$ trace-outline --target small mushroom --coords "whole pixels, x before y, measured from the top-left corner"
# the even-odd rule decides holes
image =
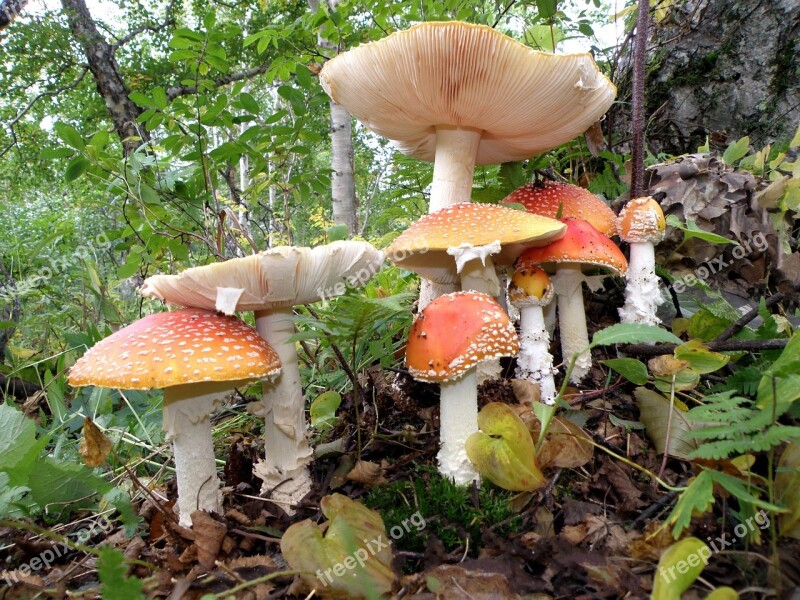
[[[577,219],[563,219],[568,229],[564,237],[546,246],[528,248],[517,260],[517,269],[538,265],[550,273],[556,295],[562,356],[565,362],[569,362],[574,355],[578,355],[570,380],[577,385],[587,375],[591,365],[591,356],[587,353],[581,354],[589,344],[582,290],[583,281],[594,285],[596,278],[587,278],[585,274],[624,274],[627,269],[627,261],[618,246],[585,221]]]
[[[509,301],[520,311],[520,351],[517,361],[516,378],[525,379],[540,386],[540,395],[542,402],[553,405],[556,397],[553,362],[550,352],[550,338],[544,323],[543,307],[550,303],[554,295],[549,276],[543,269],[535,266],[515,269],[509,288]]]
[[[173,444],[178,490],[178,512],[181,526],[192,526],[191,513],[196,510],[220,513],[221,503],[209,415],[230,391],[253,380],[271,378],[279,373],[281,365],[278,355],[252,328],[236,318],[198,309],[185,309],[150,315],[118,331],[99,342],[76,362],[69,373],[69,383],[75,387],[90,385],[102,387],[141,390],[164,388],[163,426]]]
[[[157,275],[147,279],[141,291],[144,296],[156,297],[176,305],[219,310],[227,315],[237,311],[255,311],[256,330],[279,354],[283,367],[280,376],[264,386],[266,458],[255,467],[255,474],[263,480],[263,491],[271,493],[271,499],[282,504],[287,512],[310,490],[311,480],[307,465],[313,453],[308,443],[304,400],[295,345],[290,339],[295,334],[293,306],[329,299],[344,293],[348,285],[363,285],[384,263],[384,255],[368,243],[360,241],[339,241],[313,248],[293,247],[278,247],[250,256],[188,269],[177,275]]]
[[[625,303],[619,310],[622,323],[639,323],[653,325],[657,325],[661,322],[656,315],[657,307],[665,301],[659,286],[659,279],[655,272],[655,261],[654,246],[663,239],[666,224],[663,212],[659,204],[651,197],[643,197],[630,200],[620,213],[618,224],[621,239],[630,245],[629,266],[626,276]]]
[[[493,298],[484,294],[469,292],[458,292],[442,296],[430,303],[418,316],[411,328],[406,349],[406,362],[410,373],[416,380],[441,383],[440,441],[441,447],[438,455],[439,473],[461,485],[477,481],[480,476],[467,457],[465,445],[468,437],[478,430],[477,386],[476,367],[483,361],[516,355],[519,349],[517,336],[507,316]]]

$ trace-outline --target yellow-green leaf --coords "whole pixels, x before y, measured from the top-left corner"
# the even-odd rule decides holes
[[[711,351],[701,340],[693,339],[682,344],[675,349],[674,354],[675,358],[687,361],[692,369],[701,374],[711,373],[720,369],[728,363],[730,357],[720,353]]]
[[[466,445],[467,455],[481,475],[502,488],[513,491],[532,491],[542,486],[545,480],[536,462],[534,444],[531,434],[521,419],[508,405],[501,403],[490,403],[483,408],[478,416],[479,431],[472,434],[468,439]]]
[[[659,561],[654,579],[651,600],[679,600],[682,593],[686,591],[698,577],[706,565],[712,550],[701,540],[695,537],[688,537],[673,544],[663,553]]]
[[[668,399],[658,393],[643,387],[639,387],[634,392],[637,404],[640,410],[640,420],[645,426],[646,432],[659,454],[663,454],[667,448],[670,455],[687,460],[689,455],[697,446],[697,441],[688,434],[694,428],[683,411],[675,406],[671,407]],[[672,415],[670,420],[670,411]]]

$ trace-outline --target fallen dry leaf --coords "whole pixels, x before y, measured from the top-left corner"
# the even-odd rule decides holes
[[[478,600],[493,600],[499,598],[514,598],[518,595],[513,594],[506,577],[500,573],[468,569],[458,565],[441,565],[425,574],[428,589],[435,594],[436,600],[460,600],[467,598]]]
[[[195,543],[197,550],[197,558],[200,565],[207,569],[211,569],[213,567],[222,547],[223,542],[227,529],[226,525],[216,520],[208,513],[204,511],[193,511],[191,517],[193,526],[192,528],[195,534]]]
[[[537,458],[542,469],[551,468],[575,468],[583,466],[592,460],[594,447],[590,442],[587,434],[579,427],[570,421],[560,417],[555,417],[550,424],[547,434],[537,454]]]
[[[388,483],[384,476],[384,467],[380,464],[374,462],[359,460],[347,475],[347,479],[364,485],[369,488],[376,486],[384,485]]]
[[[104,464],[112,446],[111,442],[93,422],[88,416],[84,421],[83,433],[81,441],[79,445],[79,451],[87,466],[94,468]]]

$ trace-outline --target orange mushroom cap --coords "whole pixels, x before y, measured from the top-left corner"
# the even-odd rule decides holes
[[[100,341],[80,358],[70,370],[69,383],[74,386],[93,385],[103,387],[140,390],[162,388],[189,383],[261,379],[277,373],[282,365],[277,353],[249,326],[237,318],[201,309],[185,309],[171,312],[153,314],[143,318]]]
[[[601,267],[621,275],[627,271],[627,261],[617,245],[585,221],[578,219],[562,219],[568,228],[564,237],[546,246],[529,248],[519,256],[516,266],[517,269],[528,268],[535,265],[576,263],[588,266]]]
[[[552,286],[549,276],[544,270],[537,266],[525,266],[514,271],[509,288],[509,297],[512,303],[527,296],[541,300]]]
[[[411,328],[406,349],[406,362],[410,372],[415,379],[426,381],[451,381],[458,378],[482,361],[518,354],[519,348],[518,337],[508,317],[497,302],[488,295],[474,292],[456,292],[439,297],[429,304],[419,315]]]
[[[617,217],[608,205],[595,195],[583,188],[562,182],[546,181],[537,183],[529,183],[514,191],[503,199],[501,203],[508,204],[515,203],[524,205],[526,210],[532,213],[551,218],[556,218],[561,207],[560,218],[573,218],[585,220],[602,233],[609,237],[617,234]]]
[[[627,242],[648,242],[655,243],[660,242],[664,235],[666,224],[663,211],[657,201],[651,197],[643,197],[630,200],[621,211],[618,220],[618,227],[621,239]]]

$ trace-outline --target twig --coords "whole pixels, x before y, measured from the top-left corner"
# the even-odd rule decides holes
[[[728,340],[720,342],[710,342],[705,345],[711,350],[719,352],[735,352],[740,351],[751,352],[780,349],[784,348],[790,339],[786,338],[778,338],[780,339],[758,340]],[[671,354],[677,346],[676,344],[659,344],[653,345],[639,344],[620,345],[620,351],[626,354],[644,357],[652,357],[667,354]]]
[[[721,342],[727,340],[744,328],[747,324],[757,317],[761,306],[756,306],[733,323],[716,338],[715,342]],[[769,308],[782,301],[785,297],[785,293],[777,293],[765,300],[765,307]]]
[[[165,15],[164,20],[160,23],[144,25],[135,29],[134,29],[111,45],[112,53],[116,52],[116,50],[130,41],[135,37],[145,31],[157,32],[173,24],[175,20],[171,17],[177,0],[171,0],[165,11]]]
[[[264,64],[247,70],[226,75],[214,80],[213,84],[219,87],[235,82],[252,78],[268,71],[272,64],[271,62],[265,62]],[[191,85],[187,86],[174,86],[167,89],[166,93],[168,100],[173,100],[177,97],[196,93],[198,89],[197,85]]]

